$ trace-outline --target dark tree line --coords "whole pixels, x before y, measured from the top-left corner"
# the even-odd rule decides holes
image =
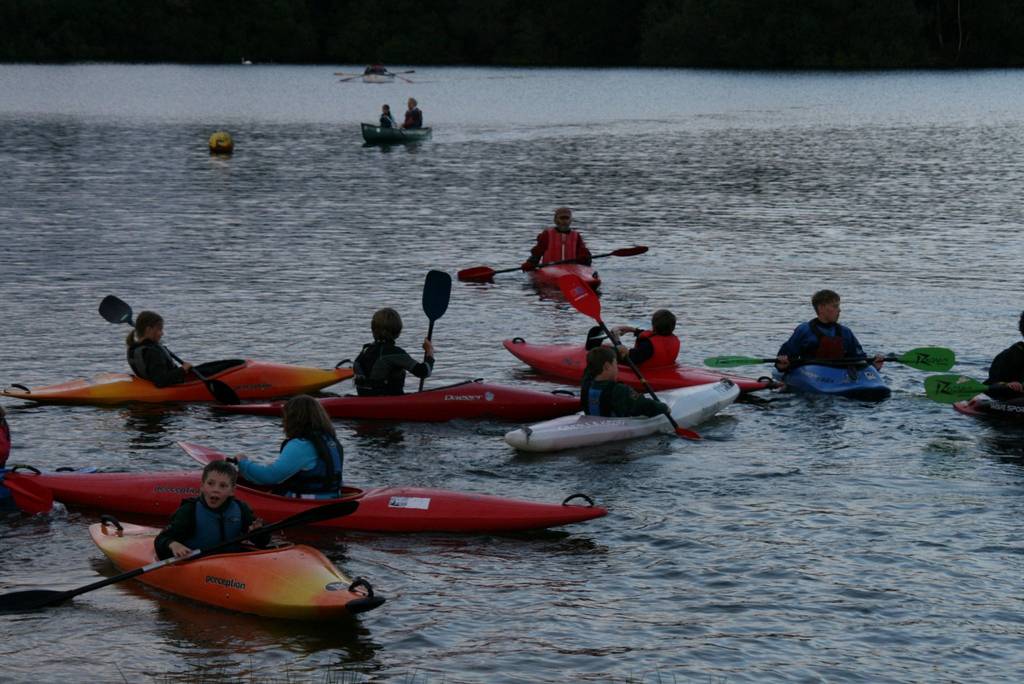
[[[0,0],[0,61],[60,62],[89,61],[232,63],[246,57],[258,62],[445,64],[540,66],[655,66],[786,69],[801,68],[839,69],[1024,66],[1024,2],[1020,0],[474,0],[388,0],[384,2],[337,0]]]

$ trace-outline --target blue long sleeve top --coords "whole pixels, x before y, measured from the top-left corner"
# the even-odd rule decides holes
[[[779,348],[778,355],[787,355],[791,361],[807,360],[815,358],[819,341],[811,327],[811,322],[807,321],[797,326],[790,338]],[[817,322],[817,328],[825,337],[834,337],[838,334],[842,336],[845,357],[860,358],[868,358],[852,330],[838,323],[824,324]]]
[[[283,482],[300,471],[310,470],[316,467],[318,463],[318,455],[314,445],[309,439],[297,438],[288,441],[275,462],[268,464],[258,464],[248,460],[240,461],[239,466],[240,474],[247,480],[256,484],[271,485]]]

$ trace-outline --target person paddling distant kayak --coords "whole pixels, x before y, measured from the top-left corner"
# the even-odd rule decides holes
[[[391,115],[391,104],[383,104],[381,107],[381,128],[397,128],[398,124]]]
[[[602,346],[590,350],[587,354],[587,365],[583,376],[581,388],[581,401],[582,409],[585,414],[609,417],[655,416],[669,413],[669,407],[662,402],[641,396],[625,384],[617,382],[618,370],[617,356],[613,348]]]
[[[624,347],[617,347],[620,360],[625,360],[626,354],[639,369],[675,366],[680,348],[680,340],[674,333],[676,325],[676,316],[668,309],[659,309],[653,313],[651,321],[651,331],[631,326],[617,326],[610,330],[617,338],[626,333],[633,333],[637,338],[633,348],[627,351]],[[601,326],[594,326],[589,330],[585,348],[589,350],[598,347],[606,338]]]
[[[158,388],[184,383],[187,373],[193,368],[191,363],[183,363],[180,367],[176,364],[168,352],[160,343],[163,335],[164,319],[157,313],[150,311],[143,311],[136,317],[134,328],[128,335],[126,339],[128,363],[134,373],[141,378],[152,381]]]
[[[237,457],[240,475],[249,482],[264,485],[274,485],[273,493],[310,498],[336,498],[342,491],[343,450],[330,419],[319,401],[307,395],[297,395],[286,402],[282,415],[285,438],[276,461],[267,465],[257,464],[241,455]]]
[[[825,289],[814,293],[811,301],[816,313],[815,318],[798,326],[789,339],[779,349],[775,365],[780,372],[785,372],[793,366],[820,360],[825,361],[832,359],[863,359],[866,363],[868,358],[853,332],[848,328],[838,323],[841,311],[840,306],[840,297],[836,292]],[[880,370],[884,362],[884,356],[880,354],[871,359],[875,367]]]
[[[417,99],[409,97],[407,104],[407,109],[402,127],[404,129],[418,129],[423,127],[423,119],[422,112],[418,107]]]
[[[374,341],[364,346],[353,365],[355,385],[359,396],[404,395],[404,383],[407,370],[418,378],[429,378],[434,366],[434,349],[430,339],[424,339],[423,346],[425,354],[423,362],[418,362],[413,359],[402,349],[395,344],[395,340],[400,336],[403,325],[400,315],[393,308],[384,308],[375,312],[370,323]]]
[[[1024,341],[1018,341],[998,354],[992,362],[986,384],[996,384],[996,387],[991,387],[986,393],[997,399],[1006,399],[1011,398],[1024,392]],[[1018,330],[1024,337],[1024,312],[1022,312],[1018,322]]]
[[[240,536],[262,526],[262,520],[258,519],[247,504],[234,498],[234,493],[238,472],[235,466],[223,459],[206,464],[202,472],[199,497],[183,499],[181,505],[173,515],[169,524],[153,541],[157,558],[184,557],[195,549],[205,549]],[[266,547],[270,541],[270,534],[253,536],[251,543],[261,548]],[[239,545],[226,551],[240,551],[245,549]]]
[[[547,228],[538,235],[535,246],[531,250],[531,256],[521,265],[522,271],[532,271],[539,265],[557,261],[572,260],[584,265],[590,265],[592,261],[592,255],[586,246],[580,233],[571,228],[572,212],[569,207],[560,207],[555,210],[554,217],[555,226]]]

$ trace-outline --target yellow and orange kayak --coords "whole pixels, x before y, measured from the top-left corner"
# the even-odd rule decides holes
[[[189,380],[181,384],[158,388],[151,382],[130,374],[120,373],[103,373],[90,378],[82,378],[55,385],[33,388],[15,385],[0,390],[0,395],[40,403],[97,405],[110,405],[131,402],[159,403],[172,402],[204,402],[215,400],[206,385],[190,374]],[[324,369],[251,360],[238,360],[236,363],[206,377],[226,383],[242,399],[269,399],[316,391],[351,377],[353,373],[351,368]],[[225,362],[218,362],[224,368]]]
[[[139,581],[168,593],[230,610],[270,617],[305,620],[327,620],[371,610],[384,602],[383,598],[374,596],[373,589],[366,581],[345,576],[320,552],[309,546],[288,544],[271,549],[214,555],[167,566],[138,575]],[[95,543],[120,571],[127,572],[155,562],[154,540],[160,529],[122,523],[118,527],[104,522],[90,525],[90,535]]]

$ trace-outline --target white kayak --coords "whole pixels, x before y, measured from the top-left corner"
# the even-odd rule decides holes
[[[648,417],[609,417],[593,416],[577,413],[514,430],[505,435],[506,442],[517,449],[525,451],[542,452],[589,446],[661,433],[673,433],[673,426],[664,416]],[[658,398],[670,406],[672,416],[681,427],[691,427],[706,420],[735,401],[740,393],[740,388],[728,379],[717,382],[658,392]]]

